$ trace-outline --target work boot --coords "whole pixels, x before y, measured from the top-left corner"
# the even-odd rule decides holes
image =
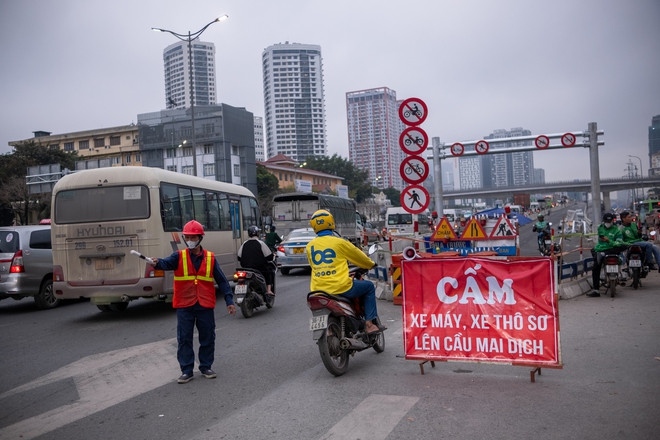
[[[600,291],[595,290],[591,292],[586,294],[587,297],[599,297],[601,296],[599,292]]]

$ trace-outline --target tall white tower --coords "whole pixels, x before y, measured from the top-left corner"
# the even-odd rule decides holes
[[[268,158],[283,154],[302,163],[307,157],[327,155],[322,59],[321,46],[286,42],[267,47],[262,54],[262,59],[266,141]]]
[[[167,109],[182,108],[187,108],[191,107],[188,45],[187,41],[180,41],[169,46],[163,51],[165,86],[165,100]],[[195,98],[194,105],[213,105],[217,103],[216,92],[215,57],[215,45],[212,43],[195,40],[191,43],[192,49],[193,81]]]

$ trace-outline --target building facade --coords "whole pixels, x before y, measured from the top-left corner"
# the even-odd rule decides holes
[[[485,188],[507,187],[529,185],[534,183],[534,169],[533,152],[529,151],[521,152],[513,152],[501,154],[489,154],[495,151],[507,148],[532,145],[532,141],[523,141],[517,142],[513,141],[501,142],[497,142],[497,139],[525,136],[531,135],[531,131],[518,127],[510,130],[498,129],[483,139],[489,141],[490,146],[489,153],[481,157],[482,164],[483,186]]]
[[[188,41],[180,41],[165,48],[163,52],[165,87],[165,104],[167,109],[176,109],[189,108],[191,104],[190,69]],[[212,105],[217,103],[215,64],[215,45],[212,43],[195,40],[191,42],[192,54],[192,72],[195,100],[194,105]]]
[[[652,118],[651,126],[648,127],[648,140],[649,162],[649,166],[651,169],[648,175],[656,175],[660,174],[660,114]]]
[[[138,126],[131,124],[129,125],[96,129],[54,135],[49,132],[35,130],[33,138],[9,142],[8,144],[14,147],[28,141],[33,141],[37,144],[47,148],[68,151],[76,151],[81,159],[76,162],[76,170],[116,166],[142,166],[142,155],[139,148]]]
[[[263,84],[267,157],[273,157],[282,153],[298,162],[303,162],[309,156],[327,156],[322,56],[320,46],[285,42],[267,47],[262,54]]]
[[[323,193],[336,193],[337,189],[337,185],[342,185],[343,177],[328,174],[302,167],[294,160],[284,155],[278,155],[258,164],[265,167],[267,171],[277,177],[279,188],[295,191],[295,180],[301,180],[310,182],[313,191]]]
[[[195,106],[195,137],[193,143],[192,132],[192,125],[190,108],[184,109],[164,110],[157,112],[138,115],[140,143],[144,165],[186,174],[195,175],[194,162],[196,162],[196,176],[243,186],[257,194],[255,150],[254,143],[254,115],[243,108],[232,107],[226,104],[208,106]]]
[[[254,116],[254,129],[255,137],[254,141],[255,149],[255,156],[257,163],[265,160],[264,136],[263,127],[263,118],[259,116]]]
[[[399,138],[403,127],[398,114],[398,110],[400,103],[396,98],[396,91],[385,87],[346,92],[347,124],[348,132],[349,160],[354,163],[357,168],[368,171],[371,185],[382,190],[391,187],[401,190],[406,186],[400,175],[399,167],[406,155],[399,146]]]

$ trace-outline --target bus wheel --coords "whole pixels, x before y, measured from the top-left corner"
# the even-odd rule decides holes
[[[111,310],[109,305],[97,305],[97,307],[100,311],[105,312],[110,312]]]

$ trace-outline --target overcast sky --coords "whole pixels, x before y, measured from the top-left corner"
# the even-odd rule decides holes
[[[153,26],[181,33],[194,32],[224,13],[230,18],[207,28],[201,40],[216,43],[218,101],[244,108],[258,116],[264,116],[261,57],[264,48],[284,41],[321,45],[323,59],[328,151],[348,158],[345,92],[384,86],[396,91],[398,100],[417,96],[428,104],[428,117],[422,126],[430,136],[446,142],[480,139],[496,130],[522,127],[537,135],[587,130],[588,123],[595,122],[605,133],[600,153],[600,177],[623,177],[630,154],[641,158],[644,174],[648,168],[648,128],[654,115],[660,114],[660,0],[414,0],[185,0],[0,0],[0,153],[10,152],[7,142],[31,138],[33,131],[42,130],[56,134],[137,123],[137,114],[158,111],[165,107],[162,49],[177,41],[172,35],[150,31]],[[589,178],[589,150],[581,148],[535,152],[535,167],[546,169],[546,181]]]

